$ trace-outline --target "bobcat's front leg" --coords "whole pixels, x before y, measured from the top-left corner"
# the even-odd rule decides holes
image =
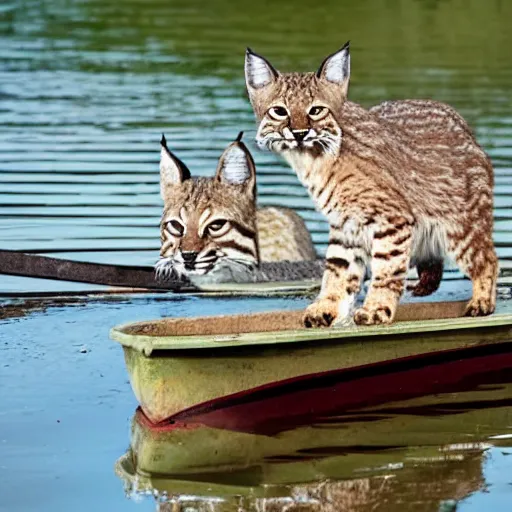
[[[371,269],[372,277],[368,293],[363,306],[354,313],[354,320],[356,324],[361,325],[387,324],[392,322],[396,313],[399,300],[403,292],[405,280],[410,261],[412,242],[412,225],[404,219],[398,219],[391,223],[382,225],[375,231],[372,244],[372,250]]]
[[[351,320],[353,305],[360,290],[366,267],[366,254],[361,247],[356,247],[347,243],[331,234],[327,251],[325,269],[323,277],[321,291],[316,301],[306,309],[303,319],[305,327],[327,327],[335,321]]]

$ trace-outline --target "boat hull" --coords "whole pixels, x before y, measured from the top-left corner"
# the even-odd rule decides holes
[[[302,381],[347,372],[362,372],[370,376],[391,363],[413,368],[426,363],[428,357],[449,358],[467,349],[490,350],[489,355],[498,344],[505,353],[512,351],[512,316],[506,303],[493,316],[482,318],[465,318],[403,322],[384,327],[332,329],[287,329],[278,331],[196,335],[188,333],[184,335],[176,335],[168,320],[131,324],[113,329],[111,336],[122,344],[131,385],[145,415],[152,423],[159,424],[179,416],[215,409],[230,400],[237,400],[251,394],[262,392],[274,393],[286,386],[297,386]],[[291,312],[259,314],[258,321],[263,325],[273,325],[280,320],[274,316]],[[188,330],[195,319],[187,319]],[[223,322],[222,317],[216,317],[220,326]],[[165,329],[173,331],[171,335]]]

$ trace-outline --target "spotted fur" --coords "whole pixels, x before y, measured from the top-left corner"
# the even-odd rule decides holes
[[[161,242],[160,260],[155,267],[159,278],[186,276],[201,276],[209,273],[231,277],[250,271],[262,261],[274,261],[283,260],[294,261],[315,259],[316,255],[310,235],[301,217],[291,210],[278,207],[256,208],[256,178],[254,162],[246,146],[238,139],[228,146],[220,158],[215,178],[192,178],[187,166],[169,150],[164,136],[162,142],[160,167],[161,181],[161,195],[164,201],[164,210],[160,224]]]
[[[410,100],[387,102],[368,110],[347,99],[350,74],[349,44],[326,59],[316,73],[280,73],[264,58],[248,50],[246,57],[246,85],[259,125],[256,141],[260,147],[280,153],[291,165],[330,224],[330,237],[321,292],[317,300],[307,309],[304,320],[306,326],[327,326],[333,322],[351,320],[354,302],[367,268],[371,270],[372,280],[363,306],[355,311],[353,318],[357,324],[389,323],[393,320],[409,266],[418,266],[420,277],[417,294],[429,293],[438,286],[445,257],[451,257],[473,282],[473,296],[465,312],[473,317],[494,312],[498,263],[492,239],[493,223],[493,169],[489,158],[478,144],[464,119],[448,105],[428,100]],[[250,73],[258,61],[258,82]]]

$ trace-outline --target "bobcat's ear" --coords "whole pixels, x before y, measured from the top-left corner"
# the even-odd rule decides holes
[[[263,57],[254,53],[251,49],[247,48],[245,58],[245,77],[246,85],[250,100],[253,105],[258,94],[265,91],[273,85],[279,76],[279,72]]]
[[[318,78],[326,80],[331,83],[338,85],[342,89],[342,93],[345,98],[347,96],[350,77],[350,57],[349,40],[341,49],[327,57],[322,63],[316,74]]]
[[[240,133],[236,140],[228,146],[220,157],[216,173],[216,178],[219,182],[235,185],[242,185],[248,190],[250,194],[255,195],[256,175],[255,165],[252,157],[249,151],[245,145],[241,140],[243,132]]]
[[[161,146],[160,169],[160,187],[162,199],[165,199],[166,191],[168,187],[179,184],[186,180],[191,178],[191,173],[185,164],[168,149],[165,136],[162,133]]]

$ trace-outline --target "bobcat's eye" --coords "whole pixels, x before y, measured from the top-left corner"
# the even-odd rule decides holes
[[[225,233],[229,228],[229,224],[227,220],[221,219],[217,219],[209,224],[206,229],[208,233],[212,236],[219,236]]]
[[[326,116],[328,112],[327,108],[326,108],[322,106],[314,106],[310,108],[308,113],[309,117],[310,117],[315,120],[318,120]]]
[[[270,116],[271,117],[276,120],[283,120],[287,118],[288,117],[288,113],[287,109],[281,106],[277,106],[270,108],[268,112]]]
[[[167,230],[173,235],[177,237],[179,237],[183,236],[185,229],[184,225],[180,222],[176,220],[172,220],[168,222],[167,223]]]

